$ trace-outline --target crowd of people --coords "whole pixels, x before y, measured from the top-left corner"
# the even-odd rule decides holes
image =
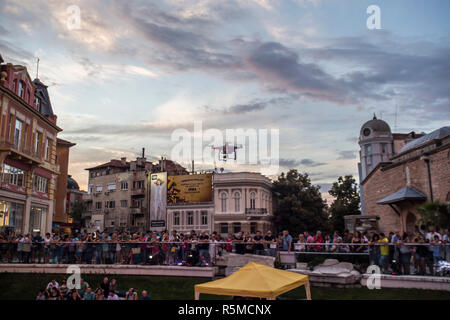
[[[318,230],[315,235],[306,232],[300,234],[298,240],[294,245],[295,250],[302,251],[359,254],[365,254],[369,256],[369,265],[378,265],[384,273],[393,274],[401,274],[408,275],[412,274],[411,265],[414,269],[414,274],[420,275],[431,274],[436,274],[436,269],[440,261],[445,261],[450,262],[450,234],[448,229],[444,230],[441,234],[438,227],[430,226],[428,229],[424,226],[416,227],[414,234],[403,233],[402,235],[399,231],[387,233],[356,232],[352,234],[346,229],[342,236],[337,232],[324,235]],[[290,248],[291,244],[282,249]],[[289,234],[283,237],[289,239]]]
[[[110,233],[97,231],[92,234],[84,231],[70,235],[56,233],[52,234],[48,233],[43,236],[38,232],[33,235],[0,234],[0,262],[19,263],[82,264],[134,264],[199,265],[206,266],[215,262],[215,258],[223,252],[235,252],[239,254],[251,253],[260,254],[269,254],[275,257],[277,238],[269,232],[263,237],[259,231],[253,237],[240,231],[237,235],[230,234],[224,239],[216,232],[209,234],[205,231],[198,233],[194,229],[190,233],[184,234],[173,231],[156,232],[120,233],[116,232]]]
[[[295,240],[287,230],[275,235],[270,231],[263,235],[259,230],[252,236],[247,233],[229,234],[224,238],[216,232],[209,234],[205,231],[198,233],[194,230],[185,234],[175,231],[130,233],[126,232],[116,232],[110,233],[97,231],[89,234],[86,230],[71,235],[54,233],[47,233],[42,237],[39,232],[33,235],[0,234],[0,262],[68,264],[156,264],[198,266],[207,266],[215,263],[215,258],[226,252],[275,256],[278,251],[319,252],[358,254],[368,255],[370,264],[376,264],[386,273],[410,274],[413,265],[415,274],[433,274],[435,266],[442,260],[450,261],[449,229],[441,232],[435,227],[420,226],[414,234],[395,232],[385,233],[354,232],[344,231],[342,235],[338,232],[323,235],[321,231],[313,233],[302,231]]]
[[[87,300],[151,300],[150,296],[146,290],[143,290],[140,295],[132,288],[125,292],[118,289],[118,285],[115,279],[109,280],[106,276],[102,282],[94,289],[90,286],[88,282],[81,278],[78,288],[74,283],[73,285],[67,284],[65,278],[59,283],[55,280],[51,280],[46,287],[39,291],[36,297],[36,300],[66,300],[70,301]]]

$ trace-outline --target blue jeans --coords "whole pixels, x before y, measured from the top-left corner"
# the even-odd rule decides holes
[[[381,267],[387,268],[388,266],[388,256],[384,255],[380,255],[379,263]]]

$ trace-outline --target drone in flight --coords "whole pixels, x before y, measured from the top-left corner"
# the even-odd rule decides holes
[[[219,160],[226,162],[229,158],[230,160],[230,156],[234,155],[234,160],[237,160],[237,155],[236,150],[242,148],[242,146],[241,144],[237,145],[229,145],[228,143],[224,143],[226,144],[222,146],[212,146],[210,147],[214,150],[219,150]]]

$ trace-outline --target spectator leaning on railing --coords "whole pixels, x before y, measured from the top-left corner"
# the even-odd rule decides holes
[[[442,235],[437,228],[420,226],[415,233],[401,235],[398,231],[389,233],[388,237],[383,233],[351,233],[346,229],[342,237],[338,232],[328,233],[304,231],[294,240],[287,229],[276,236],[269,230],[264,236],[258,230],[253,237],[248,233],[239,232],[234,235],[229,233],[225,240],[216,232],[209,234],[203,230],[199,235],[193,230],[189,233],[182,234],[174,230],[170,232],[114,232],[110,233],[97,231],[93,233],[84,232],[71,235],[59,233],[46,234],[43,239],[39,233],[31,234],[0,233],[0,263],[100,264],[137,264],[144,265],[159,264],[193,266],[207,266],[216,262],[216,258],[224,253],[251,254],[277,256],[278,251],[295,252],[302,254],[318,253],[323,254],[338,254],[367,255],[370,263],[379,265],[383,272],[401,274],[436,274],[440,271],[436,268],[442,260],[450,260],[449,232],[447,228]]]

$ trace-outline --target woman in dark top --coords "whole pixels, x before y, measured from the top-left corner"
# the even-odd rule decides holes
[[[106,276],[100,286],[103,291],[104,297],[107,298],[109,294],[110,289],[110,285],[109,280]]]
[[[75,288],[69,295],[68,299],[66,300],[71,301],[78,301],[82,300],[82,299],[77,290]]]
[[[245,248],[244,239],[242,233],[243,232],[239,232],[234,238],[235,246],[235,253],[240,254],[245,254]]]
[[[380,253],[380,246],[376,245],[379,241],[379,235],[375,233],[372,237],[368,244],[369,244],[369,260],[371,265],[379,265]]]

